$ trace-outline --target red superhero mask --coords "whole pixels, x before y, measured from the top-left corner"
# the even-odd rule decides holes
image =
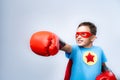
[[[88,38],[93,35],[89,32],[76,32],[76,39],[79,35],[80,36],[84,38]]]

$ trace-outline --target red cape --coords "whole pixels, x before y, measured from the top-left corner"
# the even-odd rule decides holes
[[[64,80],[70,80],[71,72],[72,65],[72,61],[71,58],[68,62],[66,69],[65,74]]]

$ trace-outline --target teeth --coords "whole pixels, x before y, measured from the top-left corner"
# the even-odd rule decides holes
[[[82,42],[82,40],[78,40],[78,42]]]

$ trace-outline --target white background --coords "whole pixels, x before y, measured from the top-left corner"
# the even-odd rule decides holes
[[[101,46],[106,54],[108,60],[107,64],[111,70],[115,73],[117,77],[120,77],[120,61],[119,63],[120,55],[120,29],[120,0],[66,0],[1,0],[0,3],[0,80],[63,80],[64,78],[64,74],[68,59],[65,57],[64,52],[60,51],[59,51],[57,55],[50,57],[42,57],[37,55],[32,52],[29,46],[29,41],[32,34],[37,31],[46,30],[53,32],[58,35],[61,39],[70,44],[75,44],[75,41],[74,36],[77,26],[83,21],[89,21],[95,23],[98,28],[97,38],[94,43],[96,45]]]

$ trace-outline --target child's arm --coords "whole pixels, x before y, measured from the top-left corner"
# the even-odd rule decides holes
[[[60,50],[70,53],[71,53],[72,49],[71,45],[67,44],[63,41],[61,39],[59,40],[60,46]]]

